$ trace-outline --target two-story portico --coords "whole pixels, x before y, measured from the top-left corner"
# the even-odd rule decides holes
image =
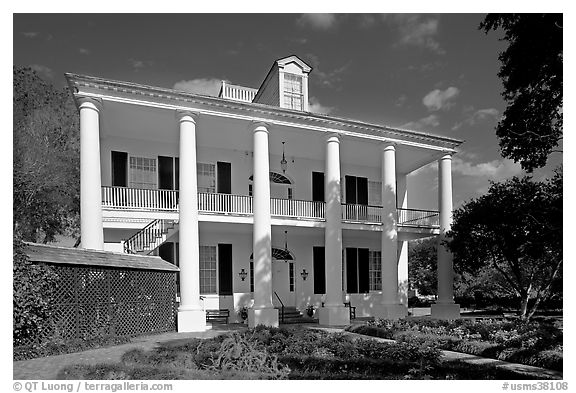
[[[80,110],[81,132],[81,247],[156,254],[180,266],[178,330],[185,331],[205,330],[205,310],[250,306],[249,325],[277,325],[279,304],[304,309],[309,303],[319,308],[320,324],[339,325],[349,323],[349,314],[343,303],[346,296],[360,314],[396,318],[406,315],[408,267],[407,240],[442,234],[450,227],[452,204],[450,157],[462,141],[307,112],[309,67],[295,55],[276,61],[258,90],[223,83],[219,98],[154,87],[71,74],[66,75]],[[413,171],[436,160],[439,166],[439,211],[424,211],[408,206],[406,178]],[[453,302],[451,257],[441,246],[438,257],[439,297],[432,314],[442,318],[456,318],[460,309]]]

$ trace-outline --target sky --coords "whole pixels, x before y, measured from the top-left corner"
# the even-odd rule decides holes
[[[501,82],[497,75],[500,65],[498,54],[508,45],[500,39],[503,32],[486,33],[477,29],[485,14],[353,14],[13,14],[13,65],[32,67],[44,78],[58,87],[65,87],[64,71],[206,94],[217,95],[221,80],[257,89],[275,59],[295,54],[314,67],[308,80],[311,111],[384,125],[400,127],[465,140],[453,158],[453,195],[455,207],[486,192],[490,181],[500,181],[524,174],[519,165],[501,157],[495,127],[505,108]],[[409,177],[409,205],[414,208],[437,209],[437,168],[435,163],[417,171]],[[554,167],[562,162],[562,154],[551,154],[547,167],[534,173],[534,178],[539,180],[550,175]]]

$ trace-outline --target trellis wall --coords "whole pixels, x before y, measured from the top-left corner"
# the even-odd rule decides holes
[[[170,271],[106,268],[94,266],[74,266],[50,264],[59,277],[58,284],[58,294],[54,305],[51,321],[40,337],[30,338],[28,345],[54,339],[88,339],[104,335],[131,336],[176,330],[176,272]]]

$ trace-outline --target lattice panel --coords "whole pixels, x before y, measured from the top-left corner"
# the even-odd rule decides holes
[[[53,267],[58,276],[58,292],[49,326],[39,337],[31,337],[27,344],[39,343],[48,340],[88,339],[104,335],[131,336],[175,330],[176,321],[175,314],[176,276],[175,272],[168,272],[144,270],[110,269],[89,266],[85,267],[56,266]]]

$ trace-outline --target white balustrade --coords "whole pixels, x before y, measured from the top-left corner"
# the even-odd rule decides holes
[[[104,186],[102,189],[102,205],[104,209],[127,210],[178,211],[178,191],[170,190],[140,189],[121,187],[114,187]]]

